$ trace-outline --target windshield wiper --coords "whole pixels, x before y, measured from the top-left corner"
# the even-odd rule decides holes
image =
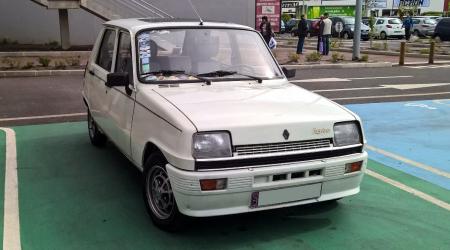
[[[262,83],[263,79],[260,77],[239,73],[236,71],[232,71],[216,70],[218,71],[207,72],[209,73],[204,73],[196,75],[197,78],[197,76],[204,77],[221,77],[233,75],[239,75],[253,79],[258,81],[258,83]]]
[[[150,75],[161,74],[165,76],[168,76],[176,74],[183,74],[189,76],[194,77],[204,82],[208,85],[211,85],[211,80],[204,78],[203,77],[187,73],[185,71],[181,70],[161,70],[159,71],[155,71],[140,75],[142,76],[140,77],[146,77]]]

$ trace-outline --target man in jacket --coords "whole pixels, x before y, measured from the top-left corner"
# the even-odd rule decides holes
[[[323,22],[322,21],[319,33],[322,35],[323,49],[322,54],[324,55],[328,55],[329,53],[329,49],[330,45],[329,42],[331,35],[332,22],[329,18],[329,14],[325,12]]]
[[[404,19],[402,27],[405,28],[405,37],[408,42],[410,40],[412,25],[413,27],[413,22],[410,13],[408,13],[408,16]]]
[[[260,31],[264,39],[268,46],[270,41],[270,40],[273,35],[272,28],[267,16],[263,16],[262,19],[262,21],[260,25]]]
[[[297,54],[303,54],[303,48],[305,39],[308,33],[308,25],[304,14],[302,14],[301,17],[301,19],[298,24],[297,30],[299,38],[297,46]]]

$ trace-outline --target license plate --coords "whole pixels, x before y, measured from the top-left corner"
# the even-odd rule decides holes
[[[320,196],[321,188],[322,183],[313,184],[301,186],[286,188],[264,191],[258,191],[251,194],[250,204],[249,208],[256,208],[266,206],[298,201],[309,199],[316,198]]]

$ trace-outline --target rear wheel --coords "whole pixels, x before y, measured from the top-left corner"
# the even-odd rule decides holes
[[[344,32],[343,37],[345,39],[349,39],[350,37],[348,33],[349,32]]]
[[[386,31],[385,33],[384,31],[380,33],[380,39],[385,40],[387,39],[387,36]]]
[[[164,158],[161,153],[153,153],[148,158],[145,165],[144,178],[144,199],[147,210],[154,224],[160,228],[167,231],[176,231],[181,230],[187,218],[179,212],[165,166],[167,162]]]
[[[413,35],[419,37],[420,36],[420,32],[418,30],[414,30]]]
[[[438,43],[442,41],[441,37],[440,36],[436,34],[435,36],[434,34],[434,38],[435,42],[439,42]]]
[[[87,116],[88,124],[88,130],[91,143],[95,146],[100,147],[104,146],[107,140],[106,136],[101,132],[96,123],[92,117],[90,110],[88,110],[88,118]]]

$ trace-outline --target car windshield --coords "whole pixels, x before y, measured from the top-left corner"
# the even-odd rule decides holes
[[[388,22],[390,24],[402,24],[401,20],[399,19],[389,19]]]
[[[424,22],[424,24],[432,24],[433,25],[437,23],[436,20],[432,19],[425,19]]]
[[[218,29],[197,28],[193,29],[165,29],[145,31],[139,33],[137,37],[138,47],[138,74],[141,81],[146,82],[158,81],[201,80],[200,75],[219,78],[251,78],[270,79],[279,78],[283,76],[268,49],[258,33],[253,31],[233,29]]]

